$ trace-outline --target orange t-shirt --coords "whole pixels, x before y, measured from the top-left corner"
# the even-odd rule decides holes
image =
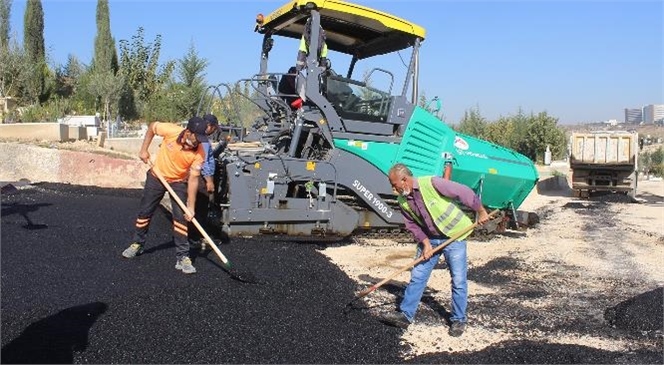
[[[196,150],[184,150],[182,145],[177,142],[178,137],[184,128],[171,123],[155,122],[153,129],[154,134],[164,137],[156,157],[154,165],[168,182],[174,182],[187,180],[189,174],[196,176],[200,176],[201,171],[205,156],[202,144],[200,144]]]

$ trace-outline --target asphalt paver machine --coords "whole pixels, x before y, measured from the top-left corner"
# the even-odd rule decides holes
[[[519,222],[517,209],[536,184],[538,175],[532,161],[515,151],[454,131],[433,113],[418,105],[419,52],[425,38],[425,30],[420,26],[386,13],[355,4],[333,0],[290,1],[268,15],[256,17],[256,33],[263,35],[260,70],[251,80],[259,97],[252,98],[264,113],[240,141],[217,146],[217,191],[213,200],[218,212],[216,220],[229,236],[266,235],[335,240],[353,235],[404,238],[403,219],[387,177],[388,169],[396,162],[406,163],[416,176],[439,175],[468,186],[479,193],[486,208],[504,210],[498,224]],[[310,51],[302,68],[281,73],[269,72],[269,57],[276,40],[285,37],[300,40],[305,31],[309,32],[308,49],[317,50],[323,40],[331,53],[350,57],[348,70],[339,75],[316,51]],[[379,64],[380,56],[409,52],[401,66],[403,85],[394,89],[395,70],[388,70]],[[388,80],[385,89],[377,88],[372,80],[377,74]],[[360,78],[354,71],[361,65],[369,65]]]

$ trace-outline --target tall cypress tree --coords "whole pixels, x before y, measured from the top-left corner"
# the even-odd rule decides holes
[[[111,34],[110,25],[110,16],[108,0],[98,0],[96,15],[97,33],[95,39],[95,51],[93,63],[94,70],[97,72],[112,72],[114,75],[118,69],[118,59],[115,45],[115,41]]]
[[[9,45],[10,23],[10,19],[12,0],[0,0],[0,50],[6,50]]]
[[[29,59],[35,62],[45,61],[44,28],[44,20],[42,4],[41,0],[27,0],[27,4],[24,19],[24,48]]]
[[[30,64],[30,69],[28,79],[25,88],[25,96],[32,102],[44,102],[48,97],[45,84],[48,71],[45,54],[44,35],[44,18],[42,4],[41,0],[27,0],[27,4],[24,17],[24,49],[26,58]]]

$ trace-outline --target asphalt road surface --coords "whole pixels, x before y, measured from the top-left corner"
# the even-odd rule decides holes
[[[252,273],[261,283],[249,284],[235,280],[222,270],[214,253],[193,258],[198,274],[185,275],[174,269],[175,257],[170,220],[167,211],[159,210],[153,220],[145,254],[129,261],[119,255],[130,242],[140,195],[140,190],[104,189],[56,184],[40,184],[17,189],[2,189],[1,284],[2,363],[397,363],[405,361],[399,356],[401,330],[383,325],[366,310],[356,309],[344,314],[344,307],[360,288],[311,244],[257,240],[235,240],[219,247],[239,270]],[[526,342],[504,344],[473,353],[438,353],[407,360],[416,363],[610,363],[633,360],[639,362],[662,359],[658,353],[633,354],[627,358],[622,354],[575,346],[541,344]]]

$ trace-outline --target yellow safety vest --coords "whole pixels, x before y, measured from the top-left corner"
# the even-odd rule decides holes
[[[308,47],[304,34],[301,38],[301,39],[299,47],[299,51],[306,52],[304,53],[309,53]],[[319,58],[326,58],[327,56],[328,50],[327,45],[325,41],[323,41],[322,48],[319,55]],[[319,48],[320,50],[321,46],[319,43]]]
[[[427,177],[421,177],[417,179],[422,196],[426,208],[438,230],[446,236],[451,237],[462,231],[473,224],[470,218],[449,198],[440,195],[433,185],[431,176]],[[423,219],[414,213],[410,207],[405,197],[399,195],[397,198],[399,204],[402,209],[406,213],[421,226],[424,226]],[[462,240],[471,234],[473,230],[470,230],[457,239]]]

